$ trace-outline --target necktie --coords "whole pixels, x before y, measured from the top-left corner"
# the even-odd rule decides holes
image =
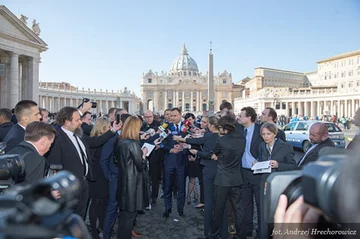
[[[179,132],[179,125],[176,125],[176,131]]]
[[[86,156],[82,149],[82,148],[78,140],[76,135],[75,134],[73,135],[75,138],[81,153],[81,158],[80,156],[83,166],[83,175],[86,176],[86,161],[85,163]]]
[[[245,127],[244,131],[244,135],[246,139],[247,133],[247,129]]]

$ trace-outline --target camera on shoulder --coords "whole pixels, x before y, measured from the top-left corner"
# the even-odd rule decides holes
[[[321,155],[317,161],[309,163],[301,170],[271,173],[267,179],[264,193],[263,204],[263,223],[268,229],[263,228],[263,232],[266,233],[267,238],[269,238],[273,229],[274,217],[280,195],[285,194],[288,199],[288,207],[302,195],[305,203],[321,211],[329,225],[335,225],[340,226],[342,222],[341,217],[341,209],[339,201],[339,194],[341,191],[341,181],[343,174],[343,166],[344,162],[347,157],[345,153],[341,154]]]

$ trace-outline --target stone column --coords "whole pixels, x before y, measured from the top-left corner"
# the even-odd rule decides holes
[[[296,114],[297,114],[296,109],[296,105],[294,104],[296,104],[293,100],[292,105],[292,116]]]
[[[315,112],[314,101],[311,101],[310,106],[310,113],[311,111],[310,115],[311,113],[310,117],[314,119],[315,119],[315,115],[316,117]]]
[[[168,107],[168,93],[166,89],[164,91],[164,105],[163,110],[167,109]],[[162,112],[161,112],[159,113],[164,113]]]
[[[22,77],[21,81],[22,85],[21,86],[21,100],[23,100],[28,99],[27,94],[28,93],[27,90],[29,86],[28,85],[28,63],[27,59],[21,62],[21,73],[22,71],[21,79]]]
[[[310,117],[309,112],[308,106],[308,102],[306,100],[304,103],[304,116],[309,117]]]
[[[333,100],[330,100],[330,107],[329,112],[330,110],[330,115],[334,115],[334,104]]]
[[[317,101],[317,117],[318,115],[320,119],[321,116],[321,108],[320,101]]]
[[[60,97],[58,97],[57,99],[57,103],[58,109],[57,107],[57,112],[60,111],[61,108],[60,103]]]
[[[202,91],[197,91],[197,111],[200,112],[201,110],[201,103],[200,92]]]
[[[36,100],[38,96],[39,92],[39,59],[31,58],[29,58],[28,63],[28,79],[27,98],[31,100]]]
[[[355,114],[356,109],[355,108],[355,99],[352,99],[352,111],[350,115],[351,116],[353,117]]]
[[[340,108],[341,110],[340,104],[340,100],[337,100],[337,109],[336,113],[339,114],[336,116],[341,117],[340,114],[341,116]]]
[[[190,110],[192,113],[193,109],[193,91],[189,92],[191,93],[190,100],[191,101],[190,104]]]
[[[182,110],[184,113],[185,109],[185,92],[183,89],[182,94]]]
[[[289,116],[290,113],[289,108],[289,102],[285,102],[285,106],[286,114],[284,115]]]
[[[10,64],[10,80],[8,86],[8,106],[10,109],[14,108],[17,103],[18,103],[20,99],[19,94],[19,55],[13,52],[12,51],[10,58],[11,63]]]
[[[48,110],[49,110],[49,97],[47,96],[45,96],[45,109]]]

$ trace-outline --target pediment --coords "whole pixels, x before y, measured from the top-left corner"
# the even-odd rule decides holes
[[[22,43],[29,44],[33,46],[38,48],[43,51],[47,49],[47,44],[21,21],[8,9],[4,6],[0,5],[0,38],[6,38],[21,42]]]
[[[188,80],[183,80],[185,81],[180,82],[177,84],[176,85],[180,88],[184,89],[188,89],[192,90],[194,89],[201,88],[201,84],[200,84],[197,82],[192,81]]]

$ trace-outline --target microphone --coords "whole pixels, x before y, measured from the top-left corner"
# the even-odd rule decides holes
[[[168,126],[168,124],[164,122],[165,123],[163,123],[159,126],[160,134],[159,133],[160,137],[159,137],[160,139],[161,140],[165,139],[168,135],[166,131],[167,131],[166,129]]]

